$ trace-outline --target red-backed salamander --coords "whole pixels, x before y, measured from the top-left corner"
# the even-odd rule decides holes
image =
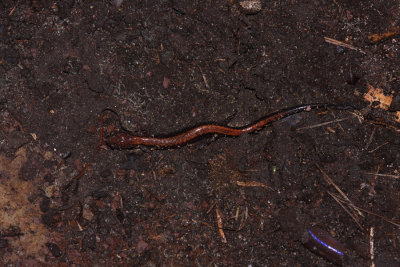
[[[173,147],[183,145],[200,136],[208,134],[219,134],[229,136],[239,136],[245,133],[251,133],[265,126],[289,116],[293,115],[297,113],[325,108],[329,108],[341,110],[350,109],[355,109],[352,107],[326,103],[318,103],[314,104],[306,104],[286,109],[273,113],[254,123],[248,126],[240,128],[235,128],[214,124],[206,124],[196,127],[177,135],[164,137],[146,137],[136,136],[126,133],[119,133],[109,137],[104,141],[110,148],[127,149],[140,145],[162,147]]]

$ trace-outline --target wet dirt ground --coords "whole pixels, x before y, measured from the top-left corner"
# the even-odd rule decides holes
[[[395,120],[400,108],[400,64],[399,34],[400,3],[396,0],[348,1],[261,1],[261,9],[248,10],[238,1],[107,1],[54,1],[44,0],[20,1],[2,0],[0,7],[0,265],[16,266],[37,265],[108,266],[125,264],[129,266],[332,266],[332,262],[313,253],[304,246],[304,233],[314,224],[347,247],[348,266],[400,266],[400,261],[400,205],[399,171],[400,153],[399,123]],[[104,137],[126,130],[140,136],[164,136],[209,122],[236,127],[247,125],[273,112],[292,106],[315,102],[355,106],[356,110],[321,110],[299,113],[269,125],[258,132],[237,137],[207,136],[183,146],[163,149],[141,147],[128,150],[113,150],[100,143],[100,118],[103,113]],[[381,94],[368,102],[366,96],[370,91]]]

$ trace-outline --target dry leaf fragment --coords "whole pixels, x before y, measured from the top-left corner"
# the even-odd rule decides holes
[[[397,111],[395,114],[394,119],[396,122],[400,123],[400,111]]]
[[[385,95],[382,88],[374,88],[372,85],[368,84],[368,91],[364,96],[364,100],[368,101],[371,105],[374,102],[379,102],[379,108],[386,110],[390,107],[393,97],[393,95]]]
[[[373,44],[381,41],[385,39],[388,39],[397,35],[400,34],[400,30],[399,29],[395,29],[391,31],[390,31],[380,34],[372,34],[368,36],[368,41],[369,39],[370,43],[374,43]]]

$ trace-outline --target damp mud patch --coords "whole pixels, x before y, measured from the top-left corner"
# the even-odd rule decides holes
[[[45,261],[45,256],[48,252],[45,245],[50,234],[46,228],[40,222],[41,215],[39,205],[33,204],[29,201],[29,197],[34,191],[34,184],[30,181],[25,181],[19,177],[20,170],[24,164],[28,161],[26,149],[22,146],[15,154],[14,158],[9,158],[0,153],[0,230],[4,239],[7,239],[8,247],[0,249],[0,253],[4,263],[26,262],[31,258],[41,261]],[[9,236],[5,234],[10,229],[18,229],[18,231]]]

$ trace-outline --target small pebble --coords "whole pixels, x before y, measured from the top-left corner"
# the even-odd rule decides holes
[[[92,221],[94,217],[94,215],[89,206],[90,205],[84,205],[83,211],[82,213],[82,217],[87,220],[90,221]]]
[[[49,151],[46,151],[44,154],[44,158],[45,160],[49,160],[53,159],[53,152]]]
[[[45,192],[45,196],[48,198],[51,198],[54,194],[55,190],[56,192],[57,187],[54,185],[49,185],[51,186],[47,186],[44,191]]]
[[[70,157],[71,156],[71,152],[69,151],[68,151],[64,153],[60,153],[60,157],[63,159],[66,159]]]
[[[163,86],[166,90],[168,88],[171,82],[169,78],[165,77],[164,76],[163,82]]]
[[[248,1],[242,1],[241,0],[240,5],[245,14],[249,15],[253,15],[256,14],[261,11],[262,7],[261,0],[250,0]]]

